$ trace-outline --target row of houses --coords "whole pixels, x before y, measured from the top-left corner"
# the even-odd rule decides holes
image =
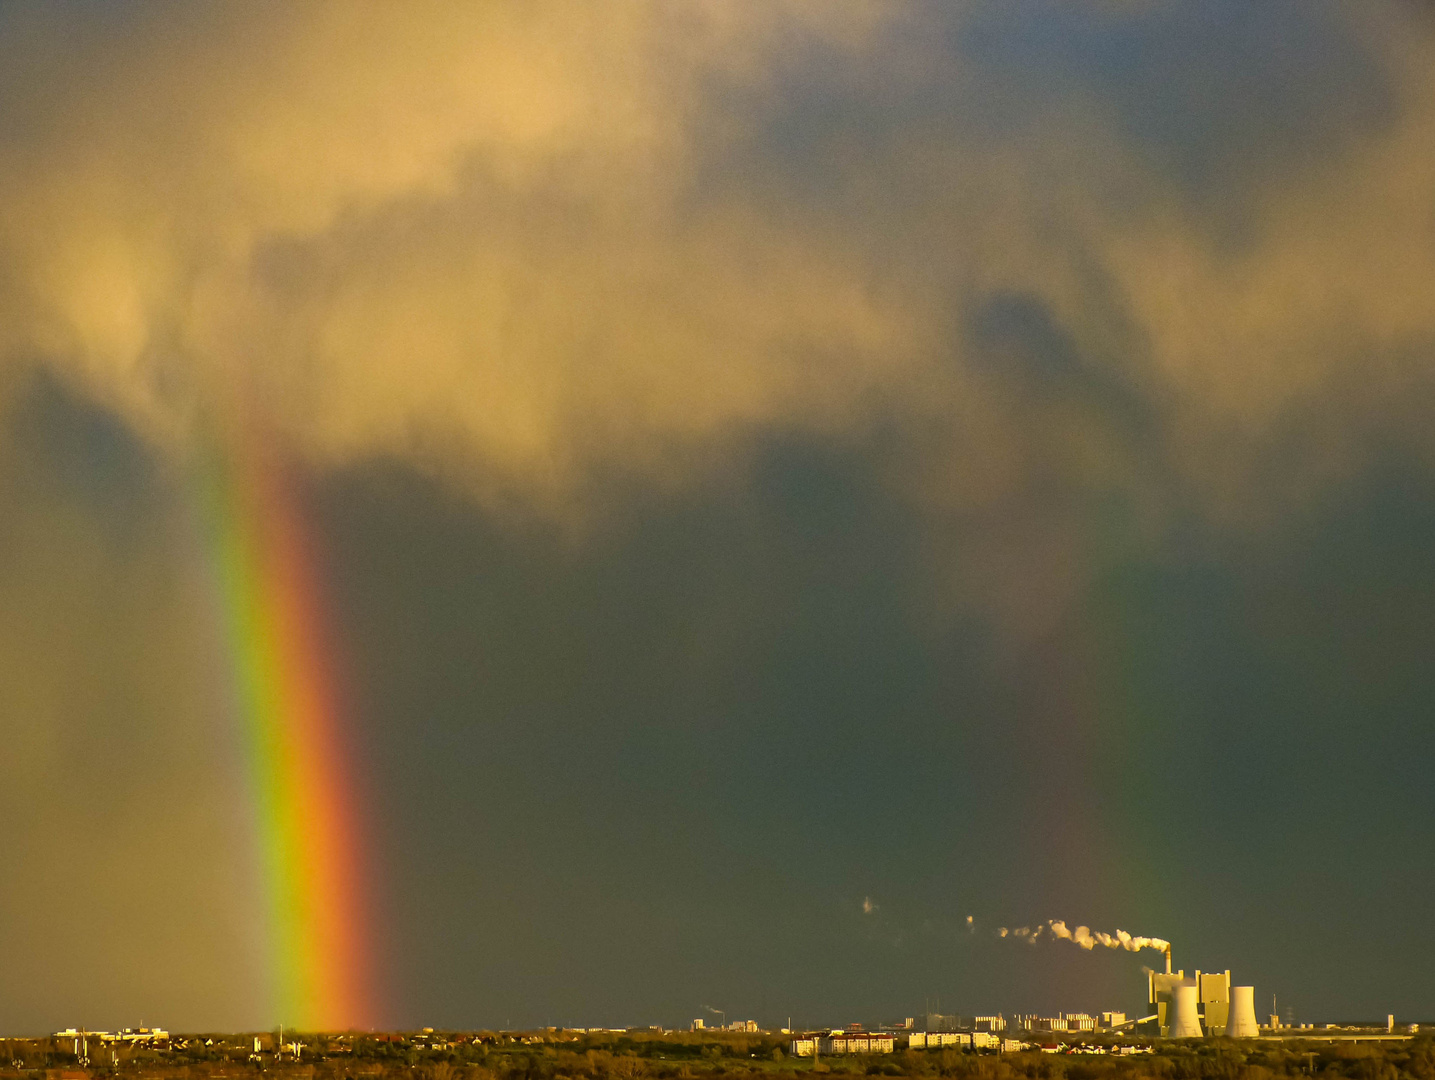
[[[1084,1013],[1062,1013],[1045,1017],[1034,1014],[1019,1014],[1012,1019],[1015,1028],[1033,1031],[1068,1032],[1082,1032],[1114,1029],[1125,1025],[1127,1019],[1125,1012],[1102,1012],[1099,1017]]]
[[[978,1030],[971,1032],[914,1032],[907,1036],[907,1045],[914,1049],[924,1049],[954,1047],[961,1049],[1001,1049],[1003,1042],[1009,1042],[1013,1040],[1004,1040],[1000,1034],[989,1031]]]
[[[964,1050],[992,1050],[1011,1052],[1030,1048],[1030,1044],[988,1032],[914,1032],[899,1034],[879,1032],[834,1031],[827,1035],[804,1035],[793,1038],[790,1045],[791,1055],[798,1057],[811,1057],[823,1055],[892,1053],[899,1048],[923,1049],[950,1048]]]
[[[834,1032],[828,1036],[800,1037],[792,1040],[791,1049],[794,1056],[813,1056],[817,1054],[881,1053],[892,1053],[895,1048],[895,1036],[883,1033],[851,1032]]]
[[[1044,1016],[1037,1014],[1016,1014],[1010,1022],[1002,1015],[972,1017],[969,1021],[960,1016],[927,1013],[923,1026],[926,1031],[943,1033],[969,1031],[976,1032],[1001,1033],[1009,1030],[1040,1032],[1079,1032],[1111,1030],[1124,1026],[1127,1022],[1125,1013],[1108,1011],[1096,1016],[1084,1013],[1058,1013],[1054,1016]],[[914,1028],[914,1020],[908,1019],[901,1027]]]

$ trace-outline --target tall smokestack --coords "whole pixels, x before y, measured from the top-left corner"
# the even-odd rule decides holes
[[[1170,944],[1167,944],[1164,950],[1165,962],[1165,973],[1169,975],[1172,973],[1172,957]]]

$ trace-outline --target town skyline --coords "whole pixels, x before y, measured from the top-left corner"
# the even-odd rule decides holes
[[[643,0],[257,4],[37,2],[0,6],[0,1032],[162,1025],[166,1031],[531,1030],[551,1024],[688,1026],[706,1007],[764,1024],[881,1023],[916,1015],[1093,1016],[1168,1004],[1189,1028],[1213,1005],[1310,1024],[1434,1020],[1435,883],[1435,241],[1435,6],[1418,0],[1092,1]],[[599,1080],[594,1047],[551,1047],[542,1080]],[[978,1069],[939,1046],[902,1068]],[[455,1074],[425,1080],[493,1080],[471,1043]],[[1423,1049],[1379,1059],[1418,1078]],[[529,1051],[503,1045],[505,1080]]]

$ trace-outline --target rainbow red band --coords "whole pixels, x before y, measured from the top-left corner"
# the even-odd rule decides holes
[[[373,1018],[366,948],[369,939],[357,816],[312,539],[282,459],[260,439],[229,439],[230,453],[207,472],[206,500],[238,707],[242,720],[268,903],[269,971],[273,1022],[310,1030],[330,1030],[368,1026]]]

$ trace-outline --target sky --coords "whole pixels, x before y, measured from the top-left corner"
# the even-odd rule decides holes
[[[132,1026],[241,1030],[288,1023],[260,792],[217,575],[209,479],[216,475],[281,477],[288,510],[248,503],[256,530],[280,517],[304,535],[352,849],[365,1008],[332,1019],[360,1026],[684,1025],[696,1017],[821,1024],[946,1012],[1141,1010],[1155,954],[1021,943],[997,931],[1052,919],[1170,939],[1177,967],[1225,970],[1299,1021],[1435,1017],[1427,969],[1435,951],[1435,784],[1435,142],[1435,9],[1418,1],[809,3],[106,5],[0,4],[0,1031]]]

